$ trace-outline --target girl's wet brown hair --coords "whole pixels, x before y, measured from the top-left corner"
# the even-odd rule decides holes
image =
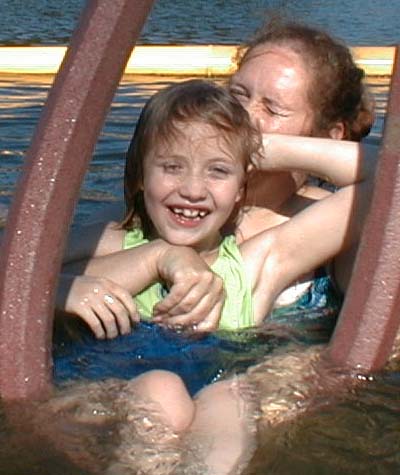
[[[374,110],[373,103],[366,90],[364,83],[364,71],[357,67],[347,46],[324,31],[292,21],[288,21],[278,17],[271,20],[258,30],[253,38],[241,48],[239,59],[239,66],[251,57],[255,47],[266,44],[272,44],[287,47],[299,55],[310,73],[311,82],[308,93],[308,97],[315,114],[313,136],[326,136],[329,131],[338,122],[342,122],[344,126],[344,139],[355,141],[359,141],[369,133],[374,120]]]
[[[147,214],[143,198],[142,186],[143,182],[143,163],[147,155],[158,146],[168,146],[182,131],[182,126],[191,122],[200,122],[213,127],[238,158],[242,161],[244,170],[247,170],[252,155],[259,153],[261,142],[260,136],[253,126],[247,113],[236,99],[229,94],[224,88],[206,80],[196,79],[174,84],[156,93],[147,103],[140,116],[131,142],[126,157],[124,185],[126,212],[122,225],[123,229],[141,228],[145,236],[151,236],[152,230],[152,224]]]

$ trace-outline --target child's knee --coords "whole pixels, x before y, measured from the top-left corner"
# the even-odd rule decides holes
[[[176,432],[180,432],[186,429],[191,423],[194,417],[195,405],[188,392],[182,379],[177,375],[171,372],[162,370],[152,370],[136,378],[134,384],[137,392],[142,397],[155,401],[161,410],[161,415],[167,424]]]

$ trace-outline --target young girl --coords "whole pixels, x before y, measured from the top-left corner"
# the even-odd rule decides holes
[[[217,287],[222,280],[225,298],[216,298],[215,322],[223,329],[233,330],[261,324],[272,307],[274,300],[290,283],[324,263],[357,239],[367,204],[368,181],[361,182],[364,173],[360,148],[354,143],[331,144],[330,140],[266,136],[262,155],[258,136],[249,121],[247,114],[237,101],[222,88],[199,79],[174,85],[156,94],[145,107],[137,126],[127,158],[125,186],[127,207],[126,217],[118,234],[124,250],[90,261],[85,270],[85,276],[75,278],[65,309],[81,316],[95,332],[100,325],[106,333],[110,321],[92,303],[93,314],[88,316],[73,295],[86,276],[105,276],[133,293],[141,317],[160,323],[183,325],[187,322],[187,308],[201,305],[207,289],[207,279]],[[251,443],[251,432],[246,416],[248,404],[236,382],[224,381],[205,387],[193,401],[180,377],[170,371],[147,371],[129,383],[129,390],[158,406],[160,419],[179,435],[189,431],[204,432],[211,444],[205,461],[211,473],[227,473],[238,464]],[[252,163],[265,170],[298,166],[298,157],[312,172],[321,149],[327,162],[318,162],[318,170],[342,186],[338,192],[314,204],[287,221],[241,242],[235,236],[235,226],[241,215],[240,204],[245,194],[246,182]],[[356,184],[347,184],[336,173],[332,157],[342,153],[348,173]],[[111,315],[117,299],[98,290],[92,294],[103,302]],[[285,157],[286,163],[275,163],[277,157]],[[196,325],[201,322],[201,317],[194,321],[191,314],[189,320]]]
[[[242,275],[242,264],[233,234],[245,187],[250,159],[260,148],[260,140],[246,113],[237,101],[221,88],[204,81],[192,81],[167,88],[148,102],[141,115],[127,157],[125,180],[125,190],[127,202],[127,215],[119,231],[113,237],[119,246],[132,251],[113,255],[111,272],[120,275],[114,282],[121,283],[134,295],[142,317],[149,318],[159,311],[160,306],[153,307],[165,296],[161,309],[173,306],[176,298],[190,288],[190,294],[196,294],[201,285],[201,295],[210,291],[209,286],[216,287],[215,312],[218,320],[222,304],[223,288],[222,281],[232,286],[232,296],[239,292],[247,299],[251,291]],[[85,271],[86,275],[97,275],[96,269],[109,261],[107,257],[89,263]],[[236,328],[254,325],[248,308],[242,316],[245,320],[235,325]],[[225,329],[233,326],[226,307],[226,316],[219,325]],[[150,284],[160,280],[172,285],[168,292],[159,284],[147,289]],[[205,262],[212,264],[223,279],[215,278]],[[135,266],[122,266],[130,257],[134,259]],[[95,324],[85,319],[95,332]],[[198,282],[199,277],[204,271],[205,277]],[[67,302],[66,309],[72,310]],[[181,261],[190,265],[180,265]],[[244,287],[236,276],[244,282]],[[107,327],[105,319],[101,322]],[[234,313],[241,314],[236,308]]]

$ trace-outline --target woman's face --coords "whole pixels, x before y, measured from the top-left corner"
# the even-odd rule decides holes
[[[230,92],[236,97],[247,110],[253,121],[263,133],[277,133],[308,136],[312,134],[314,118],[314,114],[308,99],[308,92],[310,85],[310,78],[305,66],[299,55],[287,47],[270,44],[266,44],[255,47],[238,71],[232,76],[229,87]]]

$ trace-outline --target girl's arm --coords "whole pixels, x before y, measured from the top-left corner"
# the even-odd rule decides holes
[[[367,145],[355,142],[322,138],[306,137],[276,134],[263,134],[263,151],[259,157],[255,157],[254,164],[257,169],[264,171],[302,171],[325,180],[340,187],[358,182],[368,178],[374,173],[378,147],[373,145]]]
[[[153,321],[160,321],[167,317],[170,325],[198,324],[197,329],[202,332],[215,329],[218,325],[224,299],[223,284],[220,278],[213,273],[201,257],[191,248],[170,245],[161,240],[156,240],[132,249],[119,251],[109,255],[92,259],[85,264],[84,275],[76,277],[69,285],[72,293],[66,293],[61,284],[60,293],[64,293],[64,301],[71,304],[58,309],[78,314],[84,319],[83,311],[87,315],[86,309],[81,305],[82,299],[88,299],[101,323],[106,326],[110,318],[110,311],[114,310],[114,302],[110,302],[109,297],[116,298],[123,303],[123,298],[111,292],[103,289],[105,284],[112,283],[127,290],[133,296],[156,281],[165,281],[170,287],[169,295],[154,308]],[[110,323],[107,335],[114,335],[116,327],[121,327],[120,321],[115,314],[115,321]],[[97,292],[96,299],[93,295],[93,285],[101,286],[101,292]],[[99,280],[87,283],[88,276]],[[60,281],[65,286],[65,274]],[[70,265],[70,270],[77,272],[75,267]],[[87,294],[81,290],[87,288]],[[104,297],[108,305],[104,306]],[[131,317],[134,321],[134,313]]]
[[[75,315],[85,321],[97,338],[113,338],[121,334],[128,334],[131,330],[132,324],[136,322],[138,318],[132,295],[137,293],[157,279],[158,275],[156,261],[162,254],[162,250],[168,247],[160,241],[150,245],[146,245],[127,251],[123,266],[121,265],[123,230],[112,229],[115,251],[107,257],[93,259],[86,261],[77,261],[63,266],[63,272],[60,276],[56,301],[56,309],[59,314]],[[139,262],[130,261],[129,257],[136,258]],[[80,239],[85,242],[85,236]]]
[[[349,248],[360,236],[363,221],[368,209],[372,184],[370,180],[359,184],[345,186],[335,193],[326,198],[319,201],[305,209],[283,224],[262,232],[241,244],[241,250],[247,271],[252,283],[256,322],[260,324],[271,308],[273,303],[279,294],[288,286],[305,274],[319,267],[339,253]]]

